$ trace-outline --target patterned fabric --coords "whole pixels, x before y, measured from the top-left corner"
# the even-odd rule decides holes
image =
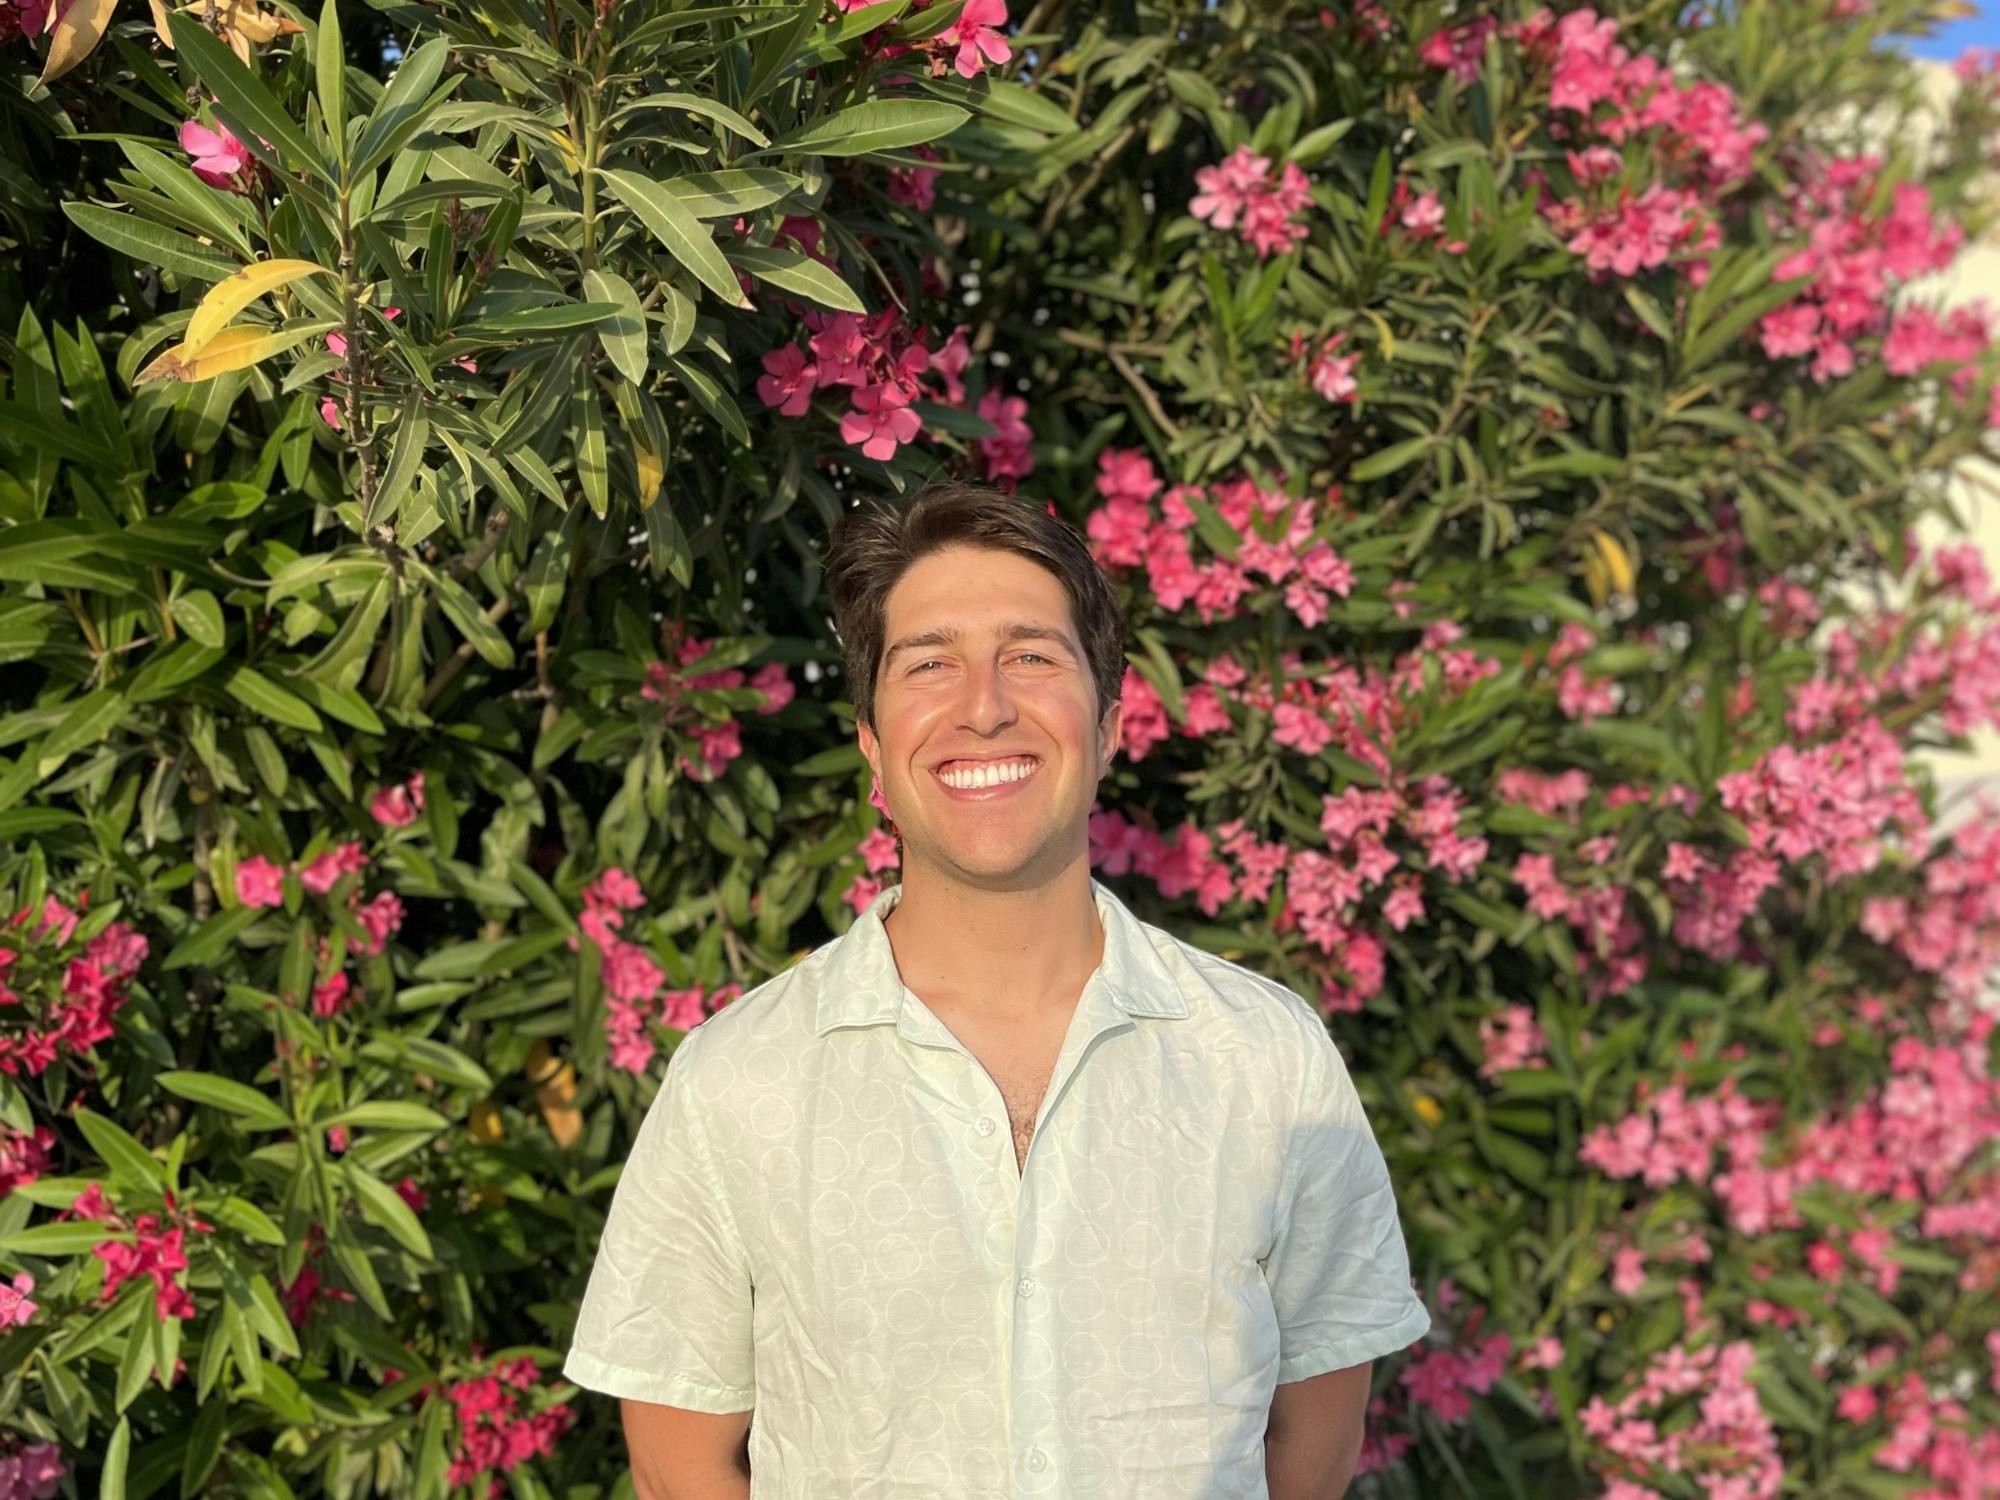
[[[1093,879],[1105,939],[1102,960],[1081,993],[1019,1168],[1000,1091],[980,1063],[900,980],[884,923],[902,888],[887,887],[843,935],[717,1013],[679,1044],[619,1182],[563,1373],[579,1385],[615,1396],[715,1413],[749,1411],[753,1500],[963,1500],[1127,1496],[1156,1500],[1264,1500],[1263,1436],[1274,1386],[1402,1350],[1426,1332],[1383,1159],[1322,1016],[1289,989],[1143,923]]]

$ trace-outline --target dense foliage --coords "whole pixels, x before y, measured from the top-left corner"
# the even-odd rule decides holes
[[[2000,824],[1983,809],[1942,839],[1918,751],[2000,721],[2000,599],[1971,548],[1923,552],[1910,529],[2000,418],[1996,317],[1904,295],[1976,235],[1999,74],[1973,55],[1946,118],[1915,134],[1916,79],[1892,39],[1951,9],[1943,0],[1767,0],[1591,9],[1222,1],[634,1],[152,7],[0,8],[5,399],[0,399],[0,1051],[0,1497],[593,1495],[623,1483],[613,1414],[554,1375],[620,1161],[676,1039],[847,923],[899,857],[853,739],[815,559],[844,503],[957,472],[1020,488],[1085,528],[1132,618],[1125,743],[1092,824],[1094,866],[1146,917],[1278,977],[1324,1005],[1383,1138],[1434,1333],[1377,1371],[1363,1494],[1974,1497],[2000,1492],[2000,1074],[1979,991],[2000,951]]]

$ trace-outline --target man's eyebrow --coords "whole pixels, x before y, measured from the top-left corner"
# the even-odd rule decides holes
[[[960,632],[954,627],[939,627],[903,637],[886,650],[883,660],[884,667],[889,666],[901,651],[954,644],[960,639]],[[1055,643],[1073,652],[1074,647],[1067,633],[1052,626],[1031,622],[1015,622],[1001,627],[1000,635],[1004,641],[1038,640]]]

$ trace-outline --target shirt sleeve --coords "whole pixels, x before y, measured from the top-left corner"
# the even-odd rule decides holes
[[[1278,1385],[1357,1365],[1405,1348],[1430,1330],[1428,1312],[1413,1288],[1394,1192],[1381,1151],[1337,1047],[1320,1022],[1309,1044],[1299,1111],[1286,1151],[1272,1248],[1264,1265],[1280,1331]]]
[[[610,1395],[711,1413],[740,1412],[754,1408],[751,1278],[741,1238],[716,1173],[692,1081],[702,1036],[698,1028],[685,1037],[670,1060],[662,1084],[641,1125],[616,1188],[562,1374],[578,1385]]]

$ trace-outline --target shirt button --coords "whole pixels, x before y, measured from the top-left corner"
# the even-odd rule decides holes
[[[1019,1279],[1017,1286],[1018,1294],[1024,1298],[1032,1296],[1036,1289],[1036,1284],[1033,1278],[1029,1276],[1025,1276]]]
[[[1034,1471],[1040,1471],[1046,1467],[1047,1461],[1046,1457],[1040,1449],[1031,1449],[1026,1457],[1026,1463],[1028,1468]]]
[[[976,1122],[976,1132],[983,1137],[992,1135],[996,1128],[995,1121],[989,1116],[980,1116]]]

